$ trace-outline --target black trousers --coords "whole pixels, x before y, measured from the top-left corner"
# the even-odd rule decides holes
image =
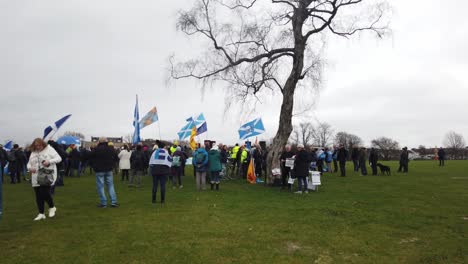
[[[358,160],[353,159],[354,171],[357,172],[359,171],[359,164]]]
[[[48,202],[47,203],[50,209],[54,207],[54,203],[51,194],[51,187],[49,186],[41,186],[37,187],[34,187],[34,189],[36,197],[36,203],[40,214],[44,214],[44,202]]]
[[[371,166],[372,171],[372,175],[377,175],[377,167],[376,163],[372,163]]]
[[[128,181],[129,179],[129,170],[127,169],[122,169],[121,172],[122,173],[121,180],[124,181],[124,180]]]
[[[362,162],[361,163],[360,161],[359,166],[361,170],[361,174],[363,175],[367,175],[367,173],[366,162],[364,161]]]
[[[345,177],[346,175],[346,169],[345,164],[346,166],[346,161],[339,161],[340,171],[342,177]]]
[[[288,182],[289,174],[290,170],[289,168],[285,169],[287,168],[282,168],[281,173],[282,171],[281,175],[282,179],[282,186],[283,188],[289,185]]]
[[[439,159],[439,166],[444,166],[445,164],[445,160],[443,159]]]
[[[401,172],[403,170],[404,173],[407,173],[408,171],[408,163],[400,163],[400,165],[398,171],[399,172]]]
[[[333,160],[334,168],[334,172],[338,172],[338,167],[337,160]]]

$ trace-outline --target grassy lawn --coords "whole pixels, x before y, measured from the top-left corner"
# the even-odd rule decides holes
[[[468,263],[468,221],[463,218],[468,216],[468,161],[449,161],[444,169],[429,161],[415,161],[410,163],[410,174],[404,175],[395,173],[391,176],[372,176],[362,177],[350,171],[345,179],[336,174],[323,176],[320,192],[300,195],[261,185],[251,185],[238,181],[223,182],[219,192],[196,192],[193,176],[185,176],[183,190],[168,189],[165,205],[151,203],[151,178],[143,178],[143,187],[139,189],[129,188],[115,176],[116,189],[121,208],[95,208],[98,201],[93,175],[87,175],[81,178],[65,178],[65,187],[58,188],[55,197],[57,217],[39,222],[31,221],[37,214],[33,191],[29,184],[14,185],[4,184],[4,216],[0,223],[0,263],[7,263]],[[397,163],[387,163],[396,171]]]

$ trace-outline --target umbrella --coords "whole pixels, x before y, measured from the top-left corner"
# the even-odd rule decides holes
[[[65,135],[67,136],[63,136],[59,138],[58,138],[56,142],[59,144],[68,145],[74,144],[78,146],[82,145],[80,139],[72,136],[69,136]]]

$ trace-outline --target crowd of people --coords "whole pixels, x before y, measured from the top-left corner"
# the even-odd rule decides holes
[[[19,183],[31,172],[31,183],[36,195],[36,201],[39,214],[34,220],[46,219],[44,212],[44,202],[49,205],[49,217],[53,217],[57,210],[54,204],[53,197],[56,186],[64,185],[64,176],[80,176],[88,167],[96,176],[96,186],[99,198],[98,208],[104,208],[108,206],[106,190],[110,198],[110,207],[119,207],[117,196],[114,186],[114,176],[120,172],[122,182],[127,182],[128,186],[137,188],[141,186],[143,176],[149,174],[152,178],[152,203],[156,203],[158,188],[160,193],[160,204],[166,201],[166,184],[169,180],[174,189],[182,189],[186,166],[191,159],[197,191],[205,191],[208,180],[212,190],[219,191],[222,178],[229,179],[233,177],[241,179],[247,178],[247,169],[252,158],[255,162],[254,169],[257,179],[267,175],[267,149],[258,144],[251,146],[237,144],[229,149],[227,145],[211,143],[198,145],[194,151],[186,146],[182,147],[176,141],[170,146],[159,140],[153,147],[138,144],[134,146],[125,145],[117,149],[103,136],[95,147],[88,149],[72,145],[61,145],[52,140],[46,142],[37,137],[25,151],[15,144],[9,153],[0,146],[0,162],[4,167],[7,162],[12,184]],[[308,193],[308,171],[317,171],[321,173],[340,173],[341,177],[346,177],[346,162],[348,158],[348,151],[342,144],[331,149],[314,147],[306,149],[303,145],[299,144],[296,151],[292,151],[291,145],[286,145],[280,156],[281,185],[283,189],[292,190],[292,185],[288,182],[292,178],[298,181],[298,193]],[[362,176],[367,175],[367,162],[372,170],[372,175],[377,175],[379,156],[377,149],[371,148],[369,154],[364,147],[352,148],[350,155],[355,172],[360,172]],[[37,177],[42,177],[40,168],[49,168],[54,180],[49,184],[43,185]],[[401,151],[399,171],[408,172],[408,152],[406,147]],[[444,156],[442,151],[439,156]]]

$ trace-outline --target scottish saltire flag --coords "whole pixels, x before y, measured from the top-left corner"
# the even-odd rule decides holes
[[[206,123],[205,117],[204,117],[203,113],[200,113],[196,119],[194,120],[197,127],[198,127],[204,123]]]
[[[241,126],[239,130],[238,129],[239,135],[241,140],[247,139],[247,138],[261,134],[265,132],[265,131],[261,118],[257,118]]]
[[[197,130],[197,135],[198,135],[207,131],[207,126],[205,118],[202,112],[196,118],[190,117],[186,119],[187,123],[182,129],[178,132],[179,140],[182,140],[190,136],[192,131],[193,126],[196,126]]]
[[[135,129],[133,135],[132,143],[135,144],[139,143],[141,141],[140,138],[140,124],[139,119],[138,102],[138,98],[136,95],[136,102],[134,112],[134,118],[133,125]]]
[[[199,127],[198,127],[196,131],[197,131],[197,135],[199,135],[207,131],[207,123],[205,122]]]
[[[4,149],[9,151],[10,150],[13,148],[13,141],[11,140],[7,142],[3,147]]]
[[[50,126],[49,126],[44,130],[44,134],[43,139],[45,139],[53,130],[55,134],[63,124],[68,120],[71,115],[72,114],[70,114],[63,117]]]
[[[139,122],[140,129],[142,129],[147,126],[158,121],[157,107],[153,107]]]
[[[190,119],[190,121],[178,132],[179,140],[182,140],[186,138],[191,135],[192,129],[194,125],[194,122],[192,118],[186,119],[188,120]]]

